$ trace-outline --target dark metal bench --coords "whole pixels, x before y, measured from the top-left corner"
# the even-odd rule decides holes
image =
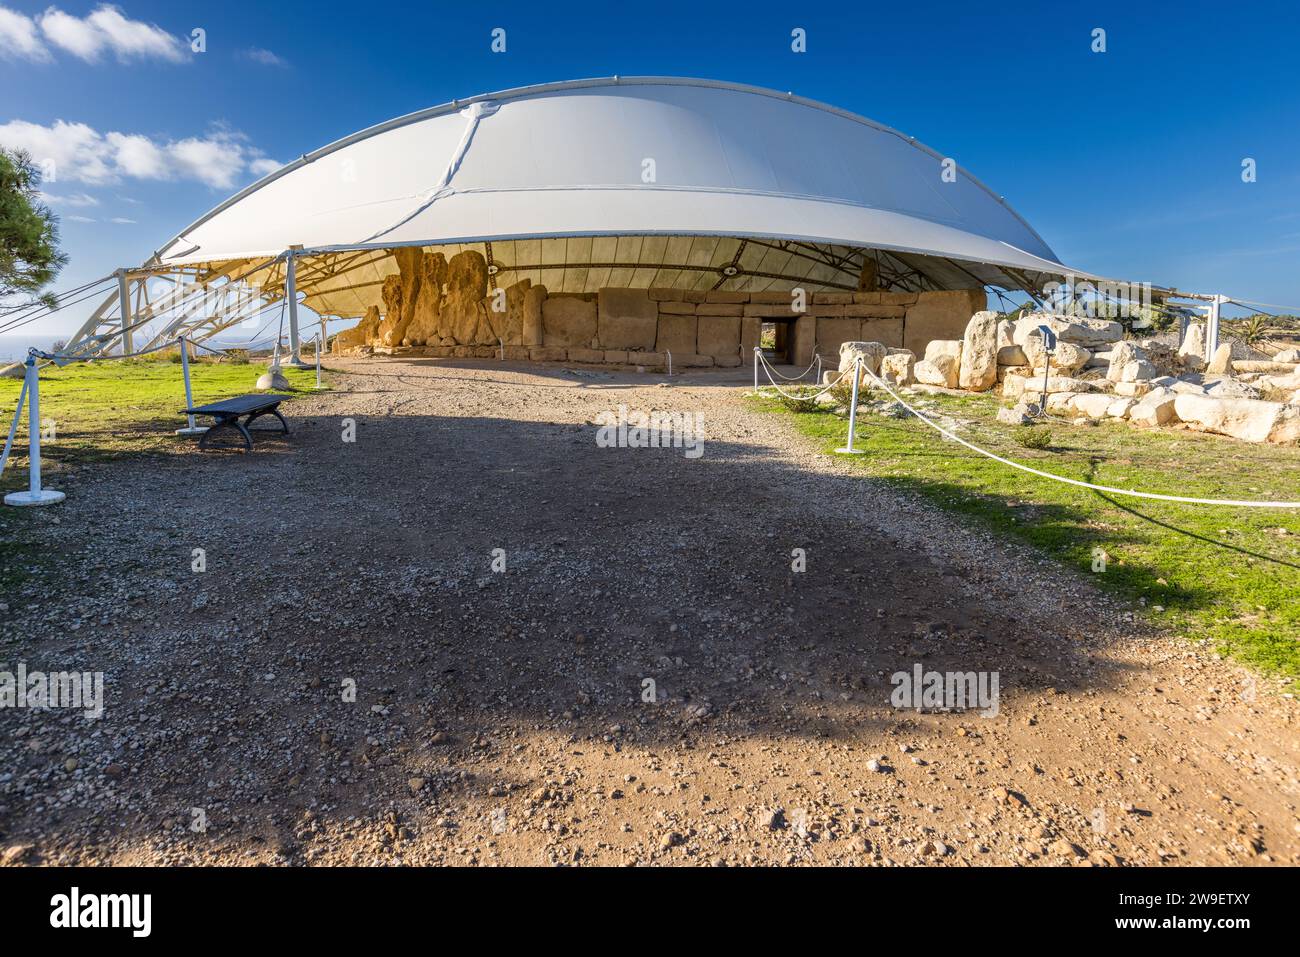
[[[212,436],[227,428],[237,430],[242,437],[245,452],[251,451],[253,443],[249,425],[255,420],[264,416],[273,416],[279,421],[283,433],[288,434],[290,430],[284,418],[278,411],[279,404],[290,396],[279,394],[249,394],[183,410],[183,414],[211,416],[215,424],[203,434],[199,444],[200,449],[206,449]]]

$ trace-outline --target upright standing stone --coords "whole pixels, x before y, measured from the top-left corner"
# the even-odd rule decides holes
[[[990,311],[982,311],[974,314],[966,327],[960,361],[959,382],[960,388],[983,392],[997,385],[998,346],[998,313]]]

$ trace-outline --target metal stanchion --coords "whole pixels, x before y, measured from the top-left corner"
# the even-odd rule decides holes
[[[186,409],[194,408],[192,393],[189,366],[189,344],[183,334],[178,340],[181,350],[182,364],[186,404]],[[176,434],[182,436],[191,436],[200,435],[208,431],[208,427],[195,425],[195,416],[191,413],[187,413],[188,423],[187,427],[176,430]]]
[[[318,389],[322,387],[321,378],[321,353],[323,346],[322,336],[318,333],[315,353],[315,387]]]
[[[5,504],[13,506],[36,506],[56,503],[65,500],[65,493],[41,487],[40,417],[38,387],[38,373],[35,356],[29,354],[26,364],[25,377],[29,410],[29,489],[25,492],[15,492],[4,495]]]
[[[672,358],[671,351],[666,350],[667,364],[667,374],[670,378],[672,375]]]
[[[754,355],[753,367],[754,385],[753,389],[755,393],[759,393],[759,367],[761,346],[755,346],[753,351]]]
[[[865,454],[863,450],[854,449],[856,414],[858,405],[859,387],[862,371],[861,367],[862,359],[860,355],[854,359],[853,378],[847,445],[834,451],[840,454],[856,455]]]

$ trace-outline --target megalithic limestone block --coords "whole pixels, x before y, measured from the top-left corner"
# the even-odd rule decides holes
[[[367,310],[363,318],[357,325],[338,334],[334,339],[333,350],[336,354],[370,344],[376,335],[381,321],[381,316],[378,306],[371,306]]]
[[[425,253],[421,261],[422,276],[412,320],[405,332],[405,341],[413,346],[437,345],[444,334],[441,317],[442,289],[447,279],[447,261],[443,253]]]
[[[544,337],[543,314],[543,306],[547,296],[547,287],[539,284],[527,289],[524,296],[522,323],[523,346],[538,347],[542,346]]]
[[[448,264],[447,294],[443,303],[442,311],[450,331],[450,335],[459,345],[488,345],[497,342],[488,319],[484,300],[487,294],[489,274],[485,257],[475,250],[465,250],[452,257]]]

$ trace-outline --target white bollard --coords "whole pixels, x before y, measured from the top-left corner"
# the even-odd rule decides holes
[[[187,409],[193,408],[193,404],[188,355],[189,345],[185,337],[181,336],[178,340],[181,350],[184,385]],[[208,426],[196,426],[194,414],[188,413],[188,426],[176,430],[176,434],[182,436],[191,436],[200,435],[208,431]]]
[[[853,381],[847,442],[846,446],[835,450],[839,454],[859,455],[865,454],[863,450],[854,449],[856,413],[858,404],[859,386],[861,375],[861,355],[855,359],[853,370]]]
[[[41,484],[40,421],[38,386],[38,375],[35,356],[29,355],[26,364],[27,399],[29,406],[29,490],[25,492],[15,492],[4,495],[5,504],[13,506],[36,506],[56,503],[65,500],[65,493],[49,489],[42,489]]]

